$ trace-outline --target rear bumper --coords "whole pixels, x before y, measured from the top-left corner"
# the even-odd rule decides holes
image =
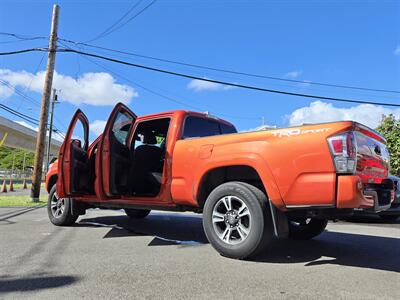
[[[357,176],[344,175],[338,177],[336,205],[337,208],[347,208],[362,209],[377,212],[389,209],[394,197],[393,182],[390,180],[385,180],[385,183],[379,184],[373,184],[363,185],[359,177]]]

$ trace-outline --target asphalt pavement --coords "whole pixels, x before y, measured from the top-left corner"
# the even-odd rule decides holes
[[[240,261],[222,257],[208,244],[202,228],[201,215],[186,213],[153,212],[144,220],[130,221],[122,211],[90,210],[86,215],[79,218],[79,223],[72,227],[56,227],[48,222],[46,208],[20,208],[0,208],[0,299],[61,299],[65,298],[108,299],[255,299],[400,299],[400,222],[389,224],[373,219],[348,222],[329,223],[327,231],[314,240],[304,242],[283,240],[274,242],[269,251],[254,261]]]

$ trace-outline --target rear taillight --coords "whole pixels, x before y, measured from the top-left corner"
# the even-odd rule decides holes
[[[348,132],[328,138],[328,142],[332,155],[337,173],[350,173],[354,174],[356,169],[356,145],[353,132]]]

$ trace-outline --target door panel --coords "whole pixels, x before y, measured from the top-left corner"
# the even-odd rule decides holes
[[[70,124],[64,141],[60,149],[58,160],[59,162],[57,186],[56,186],[58,197],[77,196],[88,194],[90,190],[89,185],[89,173],[88,148],[88,137],[89,123],[87,118],[79,108],[74,115]],[[77,125],[83,126],[80,134],[84,135],[82,141],[72,136]]]
[[[128,183],[129,175],[132,162],[131,152],[127,143],[129,134],[136,119],[136,115],[127,107],[123,103],[118,103],[111,113],[106,125],[103,135],[103,140],[100,147],[101,159],[100,158],[101,166],[102,188],[105,194],[109,197],[127,194],[129,190]]]

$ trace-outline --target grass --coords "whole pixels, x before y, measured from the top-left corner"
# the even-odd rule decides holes
[[[7,180],[7,187],[8,193],[0,193],[0,207],[13,206],[37,206],[46,205],[47,201],[48,193],[43,190],[44,184],[42,182],[42,189],[40,198],[40,202],[32,202],[32,201],[29,195],[31,186],[32,185],[28,184],[28,188],[24,190],[22,183],[14,183],[14,189],[19,195],[12,194],[15,192],[10,192],[9,180]],[[4,182],[1,180],[1,184]],[[23,195],[20,194],[23,192]]]
[[[28,196],[0,196],[0,207],[11,206],[39,206],[46,205],[47,201],[47,195],[41,195],[40,197],[40,201],[38,202],[32,202],[31,198]]]

